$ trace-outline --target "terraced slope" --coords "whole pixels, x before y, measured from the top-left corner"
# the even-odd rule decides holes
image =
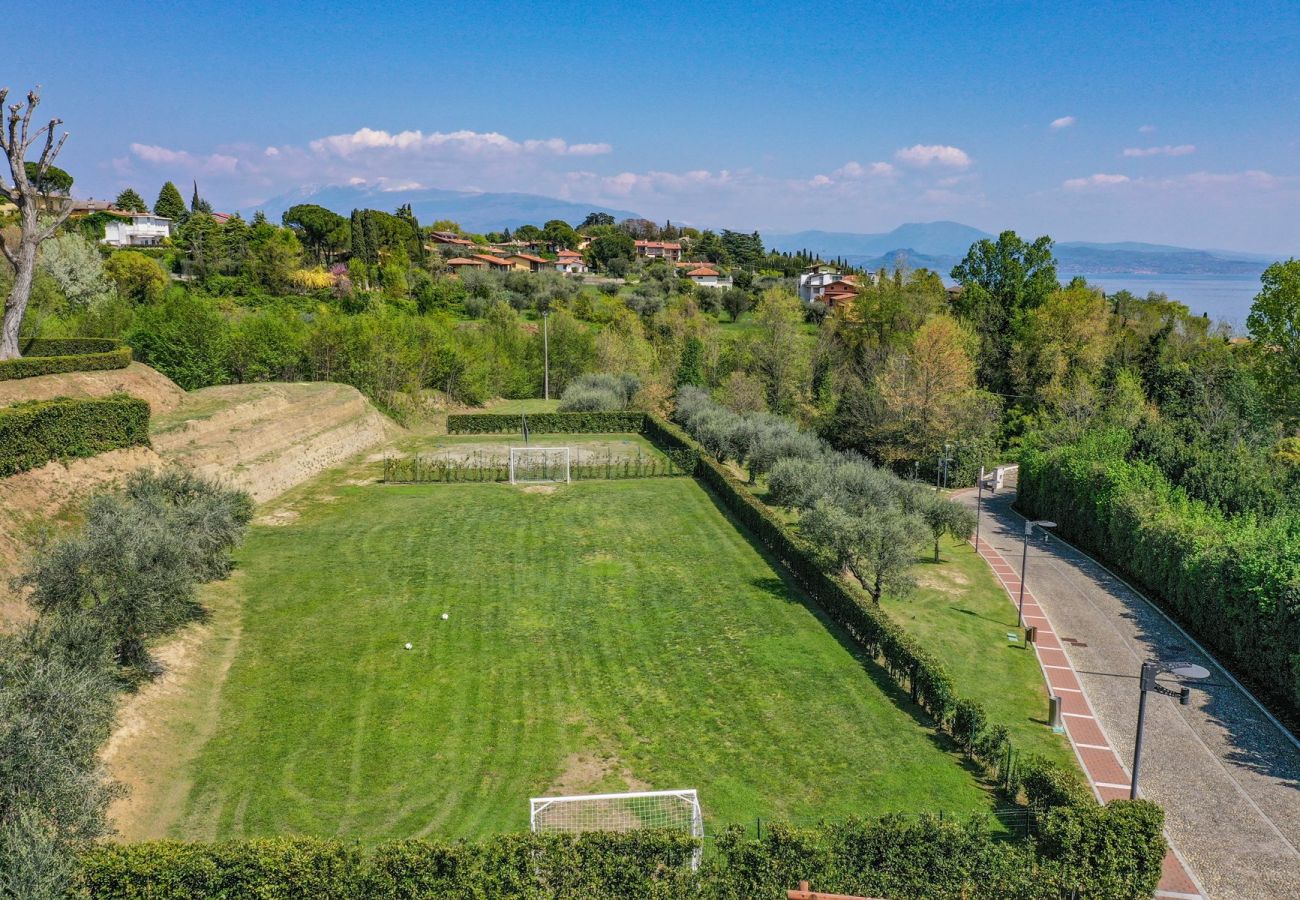
[[[53,375],[0,382],[0,405],[59,396],[90,397],[125,392],[149,401],[153,414],[153,447],[113,451],[88,459],[52,464],[0,480],[0,629],[25,617],[25,606],[9,586],[9,578],[18,571],[22,557],[43,529],[59,526],[84,496],[136,469],[176,462],[245,489],[261,503],[401,431],[353,387],[327,383],[233,385],[186,392],[151,367],[133,363],[128,369]]]

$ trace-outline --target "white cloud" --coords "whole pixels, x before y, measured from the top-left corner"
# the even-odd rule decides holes
[[[1084,178],[1076,178],[1065,180],[1061,186],[1067,190],[1078,191],[1109,187],[1130,182],[1131,180],[1128,176],[1120,174],[1097,173]]]
[[[1195,152],[1197,148],[1189,143],[1181,145],[1169,145],[1140,148],[1124,148],[1122,156],[1127,157],[1176,156],[1190,155]]]
[[[971,166],[971,159],[965,151],[953,146],[917,144],[911,147],[898,150],[895,155],[896,159],[903,164],[915,167],[928,167],[932,165],[963,169]]]
[[[831,178],[822,174],[817,174],[809,181],[809,185],[813,187],[825,187],[834,184]]]
[[[463,130],[425,134],[419,130],[408,130],[395,133],[363,127],[349,134],[333,135],[311,141],[308,146],[314,153],[344,157],[375,150],[390,150],[400,152],[425,152],[443,150],[453,151],[466,155],[497,154],[511,155],[526,154],[553,155],[597,155],[611,152],[613,148],[609,143],[582,143],[571,145],[559,138],[515,140],[497,132],[479,132]]]
[[[1144,124],[1138,128],[1139,133],[1148,134],[1155,133],[1157,130],[1157,126],[1150,124]]]
[[[1073,126],[1077,121],[1076,117],[1071,115],[1057,118],[1051,122],[1049,127],[1056,130],[1067,128]]]
[[[130,147],[132,154],[140,160],[153,165],[170,166],[183,166],[197,173],[203,174],[222,173],[228,174],[234,172],[239,163],[238,158],[227,154],[215,153],[204,156],[197,156],[185,151],[176,150],[160,146],[132,143]]]

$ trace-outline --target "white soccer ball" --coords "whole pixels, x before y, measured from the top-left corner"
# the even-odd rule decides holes
[[[408,642],[404,645],[406,650],[411,650],[413,647],[412,643]]]
[[[440,617],[444,620],[448,620],[449,618],[449,614],[444,612]]]

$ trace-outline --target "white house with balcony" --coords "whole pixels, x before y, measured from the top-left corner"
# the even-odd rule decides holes
[[[149,213],[116,213],[118,217],[105,225],[105,236],[100,242],[114,247],[157,246],[172,235],[173,223],[171,219]]]
[[[821,301],[823,292],[827,287],[845,280],[846,276],[835,266],[818,263],[806,267],[800,275],[798,283],[798,296],[806,303]]]

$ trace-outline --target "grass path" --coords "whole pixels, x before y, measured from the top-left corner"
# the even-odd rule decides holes
[[[578,483],[551,493],[531,493],[501,485],[379,486],[322,482],[289,525],[255,527],[240,554],[243,637],[222,693],[214,735],[176,775],[192,784],[174,837],[230,837],[294,832],[372,840],[418,835],[465,836],[526,828],[528,796],[553,791],[695,786],[711,823],[942,809],[959,814],[991,807],[990,797],[932,735],[799,598],[697,484],[688,479]]]
[[[977,700],[984,706],[991,724],[1007,724],[1014,746],[1022,752],[1038,753],[1072,769],[1077,765],[1065,736],[1053,733],[1047,725],[1048,693],[1035,656],[1022,639],[1009,643],[1007,633],[1019,633],[1015,607],[1008,603],[1005,591],[970,543],[945,540],[942,545],[942,562],[936,566],[928,555],[913,569],[919,588],[902,600],[884,599],[889,614],[936,652],[955,679],[962,696]]]

